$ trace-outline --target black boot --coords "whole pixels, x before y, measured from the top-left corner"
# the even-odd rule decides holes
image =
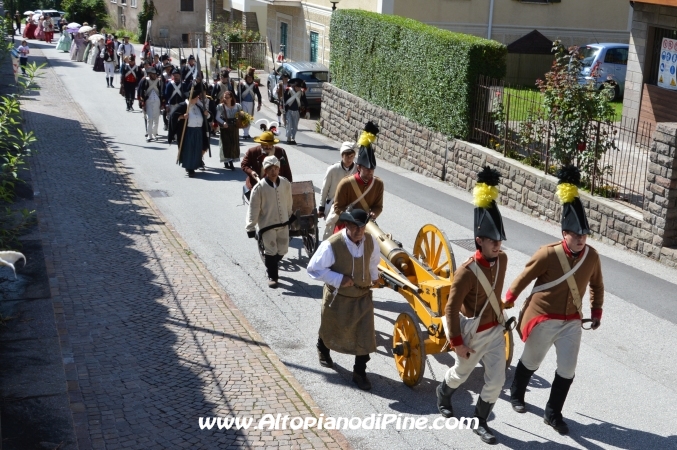
[[[515,375],[510,390],[510,399],[513,410],[519,413],[526,413],[526,407],[524,397],[530,379],[535,371],[530,370],[525,367],[520,360],[517,365]]]
[[[449,418],[453,417],[453,409],[451,399],[452,395],[456,389],[449,387],[444,380],[436,387],[437,400],[437,404],[438,410],[444,417]]]
[[[271,288],[278,288],[278,262],[277,255],[269,255],[265,254],[265,265],[267,270],[268,280],[268,286]]]
[[[333,367],[333,361],[330,355],[330,349],[326,347],[322,339],[319,336],[316,346],[320,364],[321,366],[330,368]]]
[[[114,77],[110,77],[110,87],[113,88],[115,87],[113,83],[114,81]]]
[[[107,87],[111,88],[110,87],[110,78],[108,77],[106,77],[107,83]]]
[[[479,423],[478,428],[472,431],[476,434],[479,435],[482,441],[489,444],[496,444],[496,439],[487,424],[487,420],[494,406],[494,403],[488,403],[484,401],[479,396],[476,406],[474,416],[478,419]]]
[[[352,381],[357,384],[358,388],[362,390],[370,390],[372,386],[366,375],[366,367],[367,363],[370,359],[370,357],[367,353],[367,355],[356,355],[353,370]]]
[[[544,416],[544,422],[552,427],[561,434],[568,434],[569,430],[567,424],[563,421],[563,417],[561,412],[567,396],[570,387],[574,379],[567,379],[560,376],[556,373],[551,387],[551,391],[548,403],[546,405]]]

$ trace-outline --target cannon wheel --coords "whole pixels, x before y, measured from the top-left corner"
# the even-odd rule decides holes
[[[425,224],[419,231],[414,244],[413,251],[414,256],[427,265],[437,277],[447,279],[451,279],[456,269],[455,258],[448,239],[444,232],[434,225],[430,224]]]
[[[505,341],[505,345],[506,367],[506,371],[510,366],[512,361],[514,348],[513,331],[511,330],[504,330]]]
[[[412,387],[418,384],[422,378],[425,371],[425,358],[426,358],[424,342],[420,338],[420,334],[418,324],[418,320],[408,313],[404,312],[399,315],[394,325],[393,338],[393,349],[401,348],[401,355],[393,353],[395,364],[401,379],[407,386]]]

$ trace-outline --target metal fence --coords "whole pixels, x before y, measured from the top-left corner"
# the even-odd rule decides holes
[[[265,67],[265,63],[267,55],[267,48],[265,42],[226,42],[223,47],[223,53],[219,60],[219,66],[226,66],[232,69],[236,69],[249,66],[254,67],[259,69]]]
[[[553,141],[551,123],[544,119],[542,96],[539,91],[505,85],[502,81],[480,76],[476,89],[476,96],[473,112],[471,138],[480,144],[552,174],[558,165],[553,159],[550,150]],[[594,195],[625,202],[629,206],[642,209],[646,178],[649,159],[649,150],[653,137],[653,124],[620,118],[611,124],[593,120],[589,125],[587,142],[581,143],[582,148],[597,149],[600,137],[613,136],[613,148],[602,155],[584,185]]]

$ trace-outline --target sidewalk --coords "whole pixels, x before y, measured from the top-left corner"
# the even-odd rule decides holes
[[[150,194],[136,188],[122,160],[118,159],[65,89],[51,67],[46,66],[37,96],[23,104],[27,129],[35,132],[38,139],[31,162],[42,238],[68,385],[70,402],[79,448],[229,448],[252,447],[291,448],[349,448],[344,436],[324,430],[236,431],[216,430],[200,431],[198,417],[236,415],[260,418],[264,413],[319,417],[320,409],[265,343],[154,206]],[[38,64],[44,61],[41,51],[35,48],[30,56]],[[82,70],[92,70],[83,64]]]

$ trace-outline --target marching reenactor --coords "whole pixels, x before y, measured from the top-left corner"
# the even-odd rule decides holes
[[[160,112],[164,105],[164,99],[162,93],[162,81],[158,78],[154,67],[146,69],[147,77],[143,79],[139,85],[138,90],[139,103],[146,117],[146,141],[149,142],[153,140],[157,140]]]
[[[354,163],[355,155],[355,142],[344,142],[341,147],[340,151],[341,159],[338,163],[332,165],[328,168],[324,178],[320,196],[319,217],[324,217],[326,209],[331,211],[339,182],[344,178],[348,176],[353,176],[356,172],[356,164]],[[333,233],[333,228],[325,227],[323,240],[329,238]]]
[[[134,54],[127,57],[128,62],[123,65],[120,72],[120,93],[125,96],[127,107],[127,111],[133,111],[133,104],[135,97],[135,93],[137,85],[143,77],[143,71],[136,63]]]
[[[244,111],[245,112],[253,117],[254,115],[254,109],[255,95],[258,100],[258,106],[256,110],[260,112],[262,99],[258,86],[254,81],[252,74],[247,73],[244,80],[239,83],[238,87],[240,103]],[[249,139],[249,125],[243,128],[243,139]]]
[[[445,312],[445,330],[449,341],[457,355],[454,366],[448,369],[442,382],[436,389],[438,410],[445,417],[453,417],[451,396],[468,377],[481,360],[485,371],[485,382],[476,404],[474,415],[480,424],[473,432],[479,435],[483,442],[493,444],[496,439],[487,424],[487,420],[501,392],[505,379],[505,321],[501,296],[508,260],[506,254],[501,251],[501,243],[506,240],[501,215],[496,203],[500,173],[486,166],[478,175],[473,194],[475,207],[474,214],[474,233],[476,252],[455,272]]]
[[[173,79],[166,84],[163,97],[165,101],[165,116],[170,117],[179,105],[184,101],[185,97],[182,88],[179,69],[175,68],[172,71],[172,75]],[[172,142],[174,137],[170,135],[168,138],[168,142]],[[164,127],[167,127],[167,122]]]
[[[336,226],[341,213],[357,207],[366,211],[372,219],[376,219],[381,213],[383,209],[384,184],[380,178],[374,176],[376,161],[373,144],[379,131],[378,127],[371,120],[366,125],[357,143],[358,153],[356,161],[356,175],[344,178],[338,184],[332,208],[327,215],[325,222],[325,227],[330,229],[330,235],[340,230],[342,226]]]
[[[120,58],[120,66],[122,67],[123,64],[128,62],[128,58],[135,55],[135,51],[133,45],[129,43],[129,37],[125,36],[123,39],[123,43],[119,44],[117,51],[118,55]]]
[[[295,137],[298,129],[298,125],[300,118],[300,111],[304,110],[309,106],[305,94],[304,89],[302,89],[303,81],[297,78],[288,81],[290,87],[288,87],[284,92],[284,97],[283,97],[285,113],[287,144],[296,145]]]
[[[198,69],[194,55],[189,55],[186,65],[181,68],[181,72],[182,88],[185,94],[190,92],[193,82],[197,79],[199,74]]]
[[[222,69],[220,76],[220,81],[216,82],[215,83],[212,89],[212,98],[218,103],[220,103],[223,96],[226,91],[230,91],[233,95],[237,103],[238,99],[236,92],[235,85],[230,78],[228,69]]]
[[[525,391],[531,377],[540,365],[550,348],[555,345],[557,354],[557,367],[549,398],[545,408],[544,421],[561,434],[567,434],[569,430],[563,419],[562,410],[575,374],[582,333],[583,323],[590,323],[590,328],[594,330],[600,326],[604,294],[604,285],[599,255],[594,249],[586,244],[587,235],[591,234],[583,206],[578,195],[580,172],[576,167],[568,166],[557,171],[559,182],[556,193],[562,204],[562,240],[542,247],[533,255],[523,271],[513,282],[506,295],[506,302],[513,303],[524,289],[535,279],[535,285],[520,311],[518,331],[525,344],[511,387],[511,403],[514,410],[520,413],[526,412]],[[589,284],[590,288],[591,319],[583,320],[582,297]]]
[[[374,319],[374,309],[371,287],[379,283],[378,265],[380,261],[380,252],[378,243],[375,237],[366,232],[366,225],[369,220],[369,214],[359,208],[351,211],[342,213],[340,218],[346,225],[345,229],[322,242],[308,264],[307,271],[310,278],[324,282],[321,322],[317,344],[317,350],[320,364],[324,367],[333,367],[330,350],[355,356],[352,379],[362,391],[371,389],[371,383],[366,376],[366,365],[370,358],[369,354],[376,351]]]
[[[248,176],[245,182],[246,189],[250,190],[258,183],[262,175],[263,160],[268,156],[275,156],[278,160],[280,164],[280,175],[290,182],[294,181],[293,180],[288,158],[284,149],[275,145],[280,142],[271,131],[265,131],[257,138],[253,140],[261,145],[248,149],[240,165],[242,169]]]
[[[202,155],[208,150],[210,145],[208,131],[209,112],[203,108],[199,102],[200,90],[200,85],[196,85],[189,99],[178,105],[172,114],[170,120],[170,127],[169,134],[170,140],[175,133],[179,147],[179,163],[186,171],[190,178],[195,177],[195,170],[203,166],[202,159]]]
[[[282,114],[284,111],[284,95],[287,89],[290,78],[289,74],[286,70],[282,70],[280,74],[280,79],[276,87],[274,95],[275,102],[277,106],[277,118],[279,123],[286,127],[286,114]]]
[[[281,163],[275,156],[266,156],[263,161],[263,176],[260,182],[254,186],[251,192],[246,222],[246,230],[250,238],[256,237],[256,230],[258,230],[258,238],[263,241],[268,281],[269,288],[278,288],[279,263],[288,251],[289,241],[289,224],[295,220],[292,209],[292,193],[291,182],[280,175]]]
[[[116,56],[115,52],[114,43],[110,35],[106,42],[103,51],[103,58],[105,73],[106,74],[107,86],[114,89],[114,77],[116,62]]]

